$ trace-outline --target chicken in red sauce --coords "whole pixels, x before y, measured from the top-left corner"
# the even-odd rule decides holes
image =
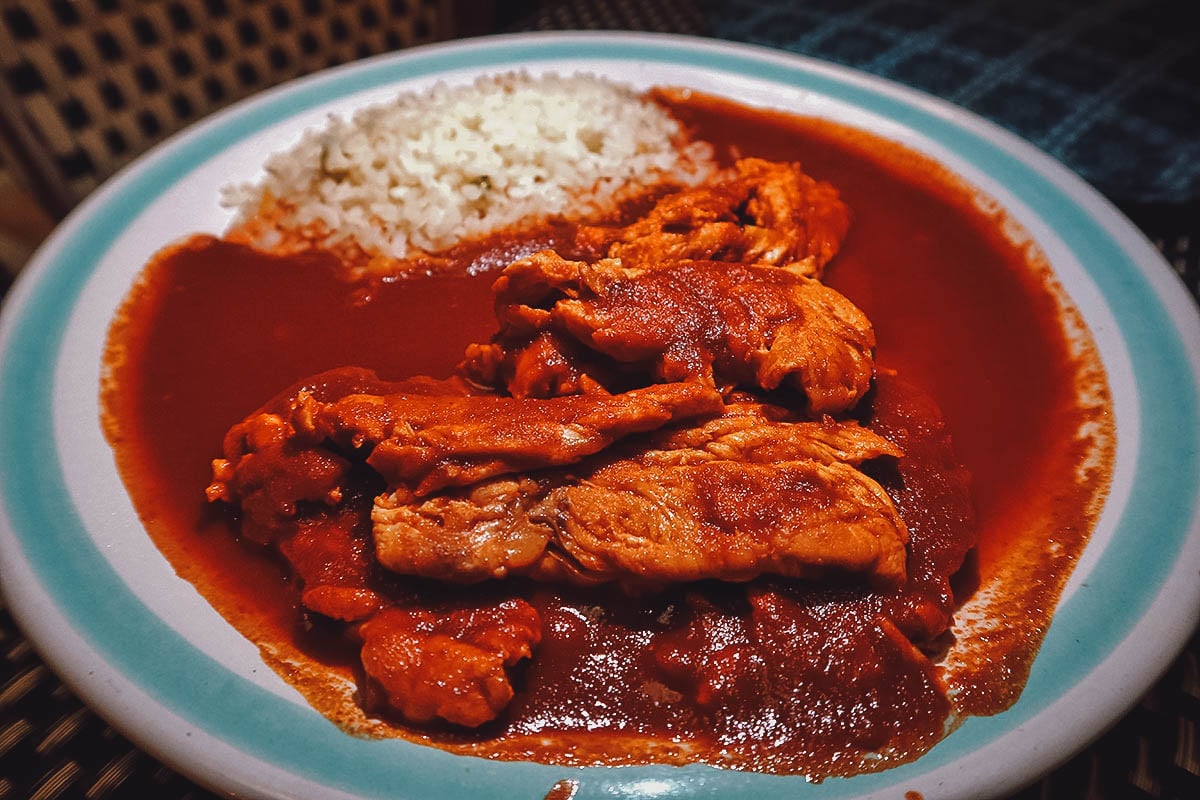
[[[699,381],[726,389],[734,387],[771,390],[787,384],[805,396],[812,413],[839,413],[853,407],[868,389],[873,372],[874,332],[867,317],[841,294],[788,268],[707,261],[680,260],[633,268],[610,258],[595,263],[571,262],[548,251],[517,261],[503,271],[495,286],[501,330],[490,345],[471,348],[464,370],[483,383],[503,382],[513,396],[536,396],[542,392],[582,391],[586,380]]]
[[[834,186],[806,175],[799,165],[746,157],[702,184],[674,191],[660,198],[646,214],[625,225],[580,225],[575,234],[575,245],[593,259],[612,256],[633,265],[691,259],[792,266],[795,271],[817,278],[837,251],[850,225],[850,214]]]
[[[493,283],[497,331],[489,341],[470,345],[456,375],[389,383],[348,367],[301,382],[228,431],[207,496],[240,509],[244,535],[273,547],[291,567],[307,611],[342,624],[361,648],[365,700],[412,723],[480,727],[504,718],[526,664],[537,662],[548,606],[531,602],[530,585],[622,592],[628,599],[685,596],[688,603],[665,599],[664,618],[679,620],[648,649],[665,692],[684,692],[699,714],[722,713],[732,691],[744,707],[757,692],[777,696],[798,666],[765,662],[777,631],[756,634],[755,619],[792,613],[793,586],[829,588],[834,597],[889,598],[859,621],[855,647],[885,650],[920,682],[928,681],[928,665],[906,636],[928,640],[945,630],[951,597],[931,607],[914,585],[909,528],[891,490],[877,479],[908,457],[902,444],[863,423],[862,405],[875,384],[875,332],[863,311],[818,279],[848,230],[849,213],[833,188],[807,177],[795,164],[742,160],[700,186],[659,194],[634,220],[577,226],[564,240],[567,257],[548,249],[514,260]],[[707,641],[709,605],[729,595],[752,611],[718,640]],[[437,598],[469,585],[513,587],[423,603],[421,582],[433,582]]]
[[[235,229],[222,238],[198,235],[160,251],[145,268],[110,329],[103,392],[105,430],[145,529],[168,560],[319,711],[350,734],[393,737],[479,757],[563,765],[697,764],[820,778],[878,771],[919,757],[967,715],[998,713],[1015,701],[1069,572],[1095,522],[1111,465],[1111,441],[1089,452],[1075,432],[1106,429],[1107,392],[1097,354],[1068,334],[1069,316],[1038,253],[1011,238],[1011,220],[948,170],[908,148],[835,122],[752,108],[687,90],[649,93],[714,151],[717,173],[696,187],[664,183],[592,220],[546,219],[399,261],[365,261],[339,250],[250,247]],[[680,391],[692,399],[629,424],[641,412],[575,431],[570,403],[609,408],[651,387],[659,399]],[[613,286],[630,296],[655,286],[675,294],[622,309]],[[527,294],[493,285],[506,267],[529,278]],[[707,322],[697,337],[681,311],[699,307]],[[798,328],[820,348],[781,347]],[[521,452],[522,427],[542,432],[540,443]],[[529,416],[517,412],[529,400],[559,401]],[[774,292],[778,316],[751,315]],[[731,275],[762,277],[775,290],[743,285]],[[774,373],[760,369],[772,350],[782,357]],[[458,411],[440,420],[426,412],[442,404]],[[981,607],[995,628],[972,629]],[[737,295],[755,298],[739,317]]]

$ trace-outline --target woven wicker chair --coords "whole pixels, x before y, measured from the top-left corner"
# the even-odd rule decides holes
[[[108,176],[157,142],[215,110],[259,90],[337,63],[455,36],[454,0],[0,0],[0,192],[0,203],[11,208],[31,197],[45,210],[36,219],[59,219]],[[0,259],[11,272],[37,233],[18,216],[16,222],[0,220]]]

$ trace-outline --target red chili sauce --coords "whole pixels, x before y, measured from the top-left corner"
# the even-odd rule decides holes
[[[650,596],[517,584],[515,589],[543,615],[543,638],[530,663],[516,676],[517,696],[499,719],[474,732],[434,726],[418,729],[366,715],[335,678],[357,678],[355,650],[336,628],[304,616],[281,566],[270,553],[240,540],[230,518],[205,502],[204,492],[225,431],[298,379],[345,364],[372,368],[384,379],[450,375],[468,343],[486,341],[495,328],[490,291],[495,269],[518,253],[557,243],[554,228],[521,237],[500,237],[456,254],[460,269],[400,279],[350,281],[328,253],[278,257],[202,236],[165,250],[148,266],[113,326],[103,400],[106,424],[125,482],[150,535],[178,571],[326,714],[356,733],[401,736],[465,753],[573,764],[703,761],[732,767],[824,777],[879,769],[920,756],[963,713],[995,713],[1015,699],[1071,565],[1084,544],[1106,481],[1081,486],[1075,474],[1087,452],[1074,433],[1105,414],[1082,402],[1082,389],[1107,397],[1094,353],[1067,340],[1061,298],[1035,254],[1005,237],[1003,217],[981,210],[971,189],[934,164],[892,143],[830,123],[753,110],[710,98],[692,96],[662,100],[724,159],[743,156],[800,161],[807,173],[836,185],[854,214],[850,233],[825,278],[864,310],[876,328],[880,379],[863,412],[864,421],[905,448],[906,458],[876,469],[910,528],[909,581],[902,590],[884,596],[856,586],[818,588],[780,580],[678,588]],[[945,615],[981,584],[1002,580],[1008,634],[978,647],[960,644],[956,671],[938,666],[948,639],[921,635],[944,627]]]

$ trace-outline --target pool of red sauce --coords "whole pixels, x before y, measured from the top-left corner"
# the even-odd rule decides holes
[[[348,363],[373,368],[385,379],[450,373],[468,343],[487,340],[492,331],[489,266],[505,262],[521,244],[504,239],[459,254],[466,271],[354,284],[337,276],[332,257],[318,253],[278,259],[202,236],[163,251],[145,272],[112,327],[104,401],[106,427],[127,486],[150,535],[176,569],[332,717],[360,731],[407,736],[465,752],[573,763],[704,760],[734,766],[822,776],[873,769],[917,756],[940,736],[948,713],[934,670],[903,676],[876,699],[898,720],[863,719],[894,731],[894,756],[874,761],[846,757],[836,742],[803,743],[794,733],[783,753],[746,743],[712,742],[682,719],[649,708],[621,713],[646,686],[613,688],[579,673],[581,640],[596,631],[571,632],[595,599],[543,591],[535,599],[552,630],[526,680],[538,696],[518,694],[507,728],[473,736],[368,723],[322,677],[330,671],[355,678],[353,651],[308,629],[275,560],[236,541],[227,517],[205,504],[203,491],[225,430],[299,378]],[[980,544],[958,586],[965,596],[976,583],[1013,568],[1007,554],[1024,550],[1019,586],[1006,599],[1007,635],[949,683],[960,693],[959,712],[992,713],[1007,707],[1019,689],[1063,582],[1093,523],[1095,491],[1077,486],[1071,476],[1083,454],[1071,433],[1097,413],[1080,403],[1080,366],[1062,329],[1062,310],[1042,265],[1002,234],[1002,219],[979,210],[971,191],[942,169],[896,145],[827,122],[754,111],[702,96],[666,99],[680,118],[725,158],[738,155],[800,161],[809,175],[835,183],[853,212],[852,229],[826,280],[865,310],[877,329],[879,365],[923,388],[940,408],[959,458],[971,474]],[[645,648],[635,639],[591,642],[609,658],[637,662]],[[558,736],[558,746],[537,742],[546,732]],[[879,747],[869,736],[860,749]]]

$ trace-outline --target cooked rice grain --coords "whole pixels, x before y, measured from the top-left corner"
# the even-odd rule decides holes
[[[694,183],[712,171],[710,146],[689,141],[673,116],[629,87],[588,75],[535,77],[516,73],[481,78],[471,85],[451,87],[440,83],[425,93],[403,93],[392,102],[363,108],[348,119],[332,115],[323,129],[306,131],[298,145],[269,157],[262,182],[226,187],[222,203],[237,210],[232,228],[250,232],[260,245],[271,249],[298,239],[335,247],[351,243],[369,254],[404,257],[414,249],[430,253],[518,222],[552,216],[581,217],[604,211],[632,189],[661,182]]]

